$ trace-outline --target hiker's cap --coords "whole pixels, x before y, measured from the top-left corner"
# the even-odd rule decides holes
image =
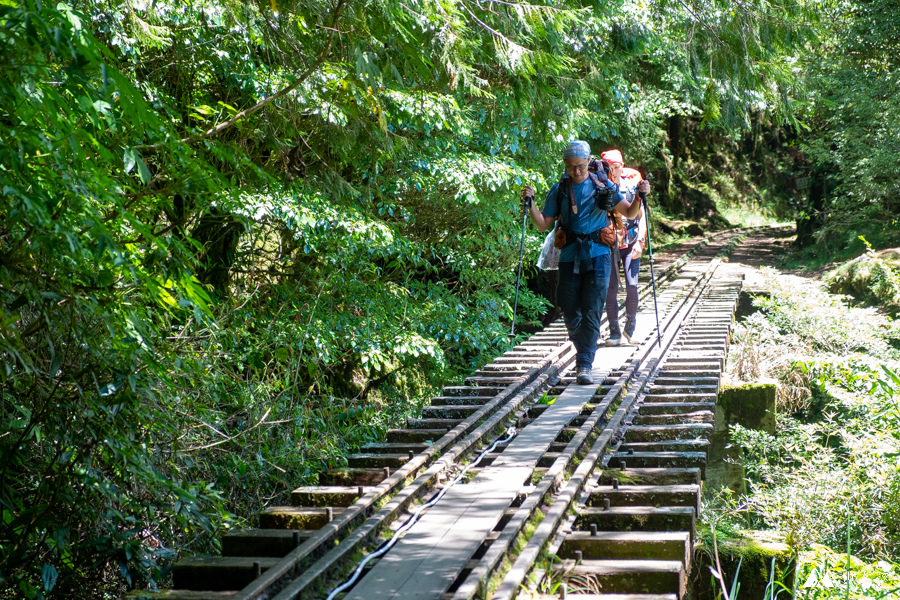
[[[591,150],[588,143],[580,140],[570,142],[563,152],[563,159],[576,158],[580,158],[589,159]]]
[[[611,164],[616,164],[623,165],[624,163],[622,154],[619,150],[613,149],[601,153],[601,158]]]

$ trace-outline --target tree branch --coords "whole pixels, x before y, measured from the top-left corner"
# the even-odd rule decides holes
[[[345,0],[339,0],[332,14],[332,22],[330,27],[326,28],[329,32],[328,39],[325,47],[316,58],[312,65],[297,78],[293,83],[245,110],[238,113],[228,120],[215,126],[205,132],[178,140],[178,143],[191,144],[212,137],[233,126],[236,122],[261,110],[276,100],[285,96],[298,87],[322,64],[329,54],[332,45],[338,19]],[[156,151],[163,148],[168,144],[160,143],[147,145],[135,146],[135,149],[145,151]]]

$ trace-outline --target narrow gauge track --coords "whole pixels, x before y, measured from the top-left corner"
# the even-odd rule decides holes
[[[465,528],[471,552],[456,545],[444,555],[422,554],[419,562],[393,550],[372,567],[346,598],[512,598],[534,570],[542,551],[549,549],[568,561],[546,574],[538,567],[536,575],[577,580],[598,591],[649,592],[648,580],[678,597],[683,589],[712,412],[740,281],[717,274],[720,261],[747,233],[731,231],[703,240],[662,272],[657,279],[662,345],[657,342],[648,284],[639,293],[651,310],[642,317],[638,333],[647,340],[642,345],[599,350],[607,355],[594,370],[602,385],[569,387],[574,353],[561,321],[552,324],[469,377],[463,386],[450,387],[405,428],[389,431],[386,443],[369,445],[350,457],[348,467],[322,472],[319,486],[299,488],[292,493],[292,506],[268,508],[260,516],[260,529],[235,531],[222,538],[223,557],[184,558],[173,567],[175,589],[154,595],[171,599],[252,599],[325,598],[355,567],[361,556],[374,550],[406,520],[415,506],[428,501],[468,461],[515,423],[517,436],[468,470],[473,480],[454,487],[431,513],[453,503],[454,490],[474,490],[485,478],[504,493],[474,497],[472,511],[491,523],[482,535],[454,516],[447,529]],[[599,557],[624,556],[640,545],[642,558],[663,554],[667,559],[645,561],[648,570],[635,572],[635,560],[620,564]],[[683,527],[681,534],[614,534],[617,529],[630,530],[641,527]],[[411,573],[372,577],[372,573],[398,562]],[[504,469],[509,455],[523,459]],[[523,447],[533,449],[530,459],[518,451]],[[435,525],[422,522],[421,529],[430,531]]]

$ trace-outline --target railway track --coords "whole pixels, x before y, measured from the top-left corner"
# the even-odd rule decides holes
[[[661,340],[657,340],[649,285],[640,290],[645,307],[636,334],[642,345],[599,349],[593,372],[597,386],[571,386],[574,352],[561,322],[555,322],[469,377],[463,386],[449,387],[404,428],[389,431],[385,443],[370,444],[349,458],[348,467],[322,472],[319,485],[293,490],[290,506],[268,508],[259,515],[260,529],[234,531],[222,538],[222,556],[185,558],[173,566],[174,590],[138,596],[184,600],[204,598],[252,600],[413,598],[446,600],[514,598],[524,590],[564,584],[570,593],[643,594],[641,600],[674,600],[684,594],[716,397],[741,281],[721,266],[721,260],[748,232],[729,232],[704,240],[657,275]],[[381,547],[420,507],[440,495],[440,502],[423,513],[387,553],[357,569],[361,560]],[[338,593],[334,592],[356,571],[361,578]],[[546,563],[545,556],[558,556],[558,562]]]

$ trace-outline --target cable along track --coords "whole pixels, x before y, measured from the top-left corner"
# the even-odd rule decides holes
[[[538,567],[536,575],[567,579],[601,593],[636,593],[627,581],[654,582],[678,599],[683,592],[716,393],[740,282],[717,273],[720,261],[747,233],[740,230],[705,239],[661,273],[657,280],[662,344],[657,343],[649,284],[641,287],[642,304],[651,306],[639,319],[638,338],[647,340],[641,345],[598,349],[594,375],[600,386],[570,386],[574,353],[561,320],[542,330],[469,377],[463,386],[446,387],[418,419],[409,419],[406,428],[388,431],[386,444],[370,444],[349,458],[348,467],[320,473],[320,485],[293,490],[290,506],[268,508],[260,514],[260,529],[233,531],[222,538],[223,557],[184,558],[173,567],[174,588],[154,596],[175,599],[213,598],[251,600],[325,598],[353,571],[363,555],[378,549],[418,506],[432,499],[467,461],[504,434],[512,422],[518,434],[468,470],[472,479],[454,486],[384,557],[378,559],[343,597],[350,599],[401,598],[513,598],[547,548],[565,561],[546,574]],[[633,549],[643,560],[627,556]],[[631,566],[615,563],[617,555]]]

